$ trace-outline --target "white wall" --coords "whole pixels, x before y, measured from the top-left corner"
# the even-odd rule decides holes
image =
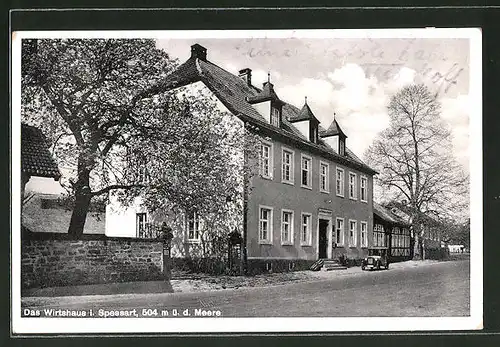
[[[106,207],[105,230],[105,234],[108,236],[123,237],[136,237],[137,233],[136,228],[136,213],[146,212],[146,209],[142,206],[140,198],[136,198],[134,202],[128,206],[124,206],[112,195],[110,195],[110,202]]]
[[[182,95],[191,96],[202,95],[205,97],[213,98],[216,102],[217,108],[222,112],[230,112],[220,100],[216,98],[212,91],[201,81],[199,81],[189,85],[179,88],[177,95],[178,99],[182,97]]]
[[[330,136],[322,139],[325,141],[336,153],[339,153],[339,136]]]
[[[270,124],[271,105],[271,101],[264,101],[266,102],[262,102],[255,104],[252,105],[254,109],[255,109],[264,117],[268,124],[269,122]]]
[[[33,232],[67,233],[72,215],[72,210],[61,206],[46,208],[42,208],[42,199],[57,200],[62,195],[43,194],[35,193],[26,203],[23,207],[22,214],[22,225]],[[89,210],[86,220],[83,233],[86,234],[105,234],[105,214],[101,212],[97,213]]]
[[[303,136],[305,136],[308,141],[309,139],[309,132],[310,128],[309,123],[311,121],[307,120],[303,120],[305,121],[296,122],[292,124],[301,132]]]

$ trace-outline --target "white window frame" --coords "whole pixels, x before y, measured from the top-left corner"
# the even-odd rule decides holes
[[[143,235],[147,232],[148,216],[146,212],[137,212],[136,215],[136,237],[143,237],[140,232],[142,228],[143,234]],[[140,216],[144,216],[144,218],[141,222],[139,219]]]
[[[329,193],[330,193],[329,186],[329,163],[322,161],[320,161],[319,168],[319,182],[320,192]],[[322,184],[322,180],[324,176],[325,182],[325,186],[323,189]],[[323,176],[322,168],[325,167],[326,167],[326,172]]]
[[[373,230],[374,239],[373,237],[374,246],[387,246],[385,242],[385,234],[383,225],[378,223],[374,223]]]
[[[357,220],[355,220],[349,219],[349,237],[348,244],[349,242],[349,247],[357,247]],[[355,228],[353,233],[353,237],[351,237],[351,231],[352,231],[351,227],[351,223],[354,223]]]
[[[360,238],[361,238],[360,242],[360,246],[363,248],[367,248],[368,246],[368,238],[367,240],[368,234],[368,223],[365,221],[361,221],[360,224]],[[364,239],[363,237],[364,234]],[[364,230],[363,228],[364,226]]]
[[[292,210],[286,209],[282,209],[281,212],[281,244],[284,245],[293,245],[294,243],[294,211]],[[285,224],[284,221],[284,214],[286,213],[291,214],[291,220],[288,222],[289,230],[288,240],[284,239],[283,236]]]
[[[348,189],[349,199],[356,200],[357,200],[357,174],[353,172],[349,172],[349,182]],[[351,182],[351,177],[354,177],[354,182]],[[352,192],[354,194],[351,194],[351,187],[353,187]]]
[[[188,214],[186,214],[185,219],[186,241],[192,243],[197,243],[201,241],[201,220],[199,214],[195,211]],[[195,237],[191,238],[189,234],[190,233],[189,226],[189,222],[192,215],[193,221],[193,232]]]
[[[312,189],[312,161],[313,163],[312,157],[304,154],[301,154],[301,164],[300,179],[300,183],[302,188]],[[303,173],[304,169],[303,164],[304,162],[308,162],[307,177],[308,184],[303,184]]]
[[[282,183],[293,185],[294,185],[294,156],[295,152],[292,150],[288,148],[284,147],[282,147],[281,156],[281,178]],[[289,180],[285,179],[285,171],[284,169],[285,165],[284,160],[284,156],[285,152],[286,152],[291,155],[291,158],[289,166],[290,168],[290,176]]]
[[[339,167],[337,167],[336,170],[336,183],[335,185],[336,195],[340,197],[344,197],[345,191],[344,180],[345,182],[345,172],[343,168]],[[337,188],[337,183],[340,182],[340,193],[339,190]],[[342,177],[339,177],[339,172],[340,172]]]
[[[271,142],[262,140],[261,142],[260,163],[260,173],[262,178],[268,179],[272,180],[273,178],[274,165],[273,156],[273,143]],[[268,170],[270,171],[266,175],[263,171],[263,147],[265,146],[269,148],[269,157],[267,158],[268,162]]]
[[[280,126],[280,112],[279,108],[272,106],[271,105],[270,116],[270,124],[274,126],[279,128]],[[277,122],[277,124],[274,124],[273,121],[275,119],[274,116],[276,116]]]
[[[337,217],[335,221],[335,241],[338,246],[342,246],[344,245],[345,231],[345,223],[344,218],[338,217]],[[339,229],[338,226],[338,221],[342,221],[342,228],[340,234],[340,242],[337,238],[337,234]]]
[[[301,215],[300,226],[301,224],[300,231],[300,242],[301,246],[312,246],[312,213],[302,212]],[[302,237],[303,233],[303,229],[305,225],[306,227],[306,240],[304,241]],[[306,226],[303,221],[305,215],[306,216],[308,217],[308,223]]]
[[[261,205],[259,205],[258,218],[259,223],[258,226],[258,232],[259,244],[272,244],[273,236],[273,208],[269,206]],[[266,239],[262,239],[261,236],[261,224],[264,220],[261,217],[261,211],[264,209],[269,210],[270,212],[269,218],[267,221],[268,224],[267,237]]]
[[[367,202],[368,200],[368,180],[366,176],[362,175],[361,177],[360,175],[360,200],[363,202]],[[366,197],[363,200],[363,195]],[[364,190],[364,194],[363,194],[363,190]],[[364,182],[364,186],[363,184]]]

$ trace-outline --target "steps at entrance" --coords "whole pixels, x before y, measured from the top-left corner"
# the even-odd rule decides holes
[[[325,259],[321,268],[322,271],[342,270],[348,269],[347,268],[339,263],[337,262],[339,261],[329,259]]]
[[[311,265],[310,269],[314,271],[319,271],[317,270],[326,271],[339,270],[343,270],[347,269],[346,267],[340,264],[339,264],[337,260],[329,259],[320,259]]]

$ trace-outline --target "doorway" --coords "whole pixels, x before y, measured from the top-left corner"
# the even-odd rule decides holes
[[[318,225],[319,230],[318,239],[319,243],[318,248],[319,255],[319,259],[324,259],[328,258],[327,252],[328,250],[328,232],[329,220],[319,218],[319,227]]]

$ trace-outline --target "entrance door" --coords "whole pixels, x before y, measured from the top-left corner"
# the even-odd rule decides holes
[[[324,259],[328,258],[327,254],[328,246],[328,240],[327,233],[328,229],[329,221],[324,219],[319,219],[319,245],[318,249],[319,253],[319,259]]]

